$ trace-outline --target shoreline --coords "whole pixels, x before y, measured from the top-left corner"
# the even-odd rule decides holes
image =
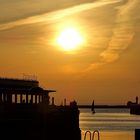
[[[128,109],[130,108],[126,105],[95,105],[94,108],[128,108]],[[91,109],[92,105],[78,105],[78,108],[87,108]]]

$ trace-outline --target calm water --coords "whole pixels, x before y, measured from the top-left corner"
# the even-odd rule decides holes
[[[103,136],[103,140],[107,139],[108,140],[118,140],[122,138],[122,139],[129,140],[133,140],[134,138],[134,132],[135,128],[140,128],[140,116],[138,115],[132,115],[129,113],[129,109],[98,109],[94,110],[97,112],[94,114],[92,114],[90,109],[80,109],[80,127],[83,133],[84,131],[91,130],[89,131],[99,130]],[[114,137],[115,135],[115,139]]]

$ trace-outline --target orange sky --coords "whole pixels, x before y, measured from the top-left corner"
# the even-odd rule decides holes
[[[31,75],[35,75],[37,76],[41,86],[50,89],[56,89],[57,93],[51,93],[55,98],[57,104],[60,104],[65,97],[68,101],[76,99],[79,104],[91,104],[93,99],[95,100],[95,104],[126,104],[128,100],[135,100],[135,96],[140,96],[140,54],[139,56],[140,48],[140,15],[138,14],[140,9],[140,0],[98,0],[94,1],[80,0],[75,1],[73,0],[60,0],[59,2],[55,0],[48,1],[42,0],[38,3],[38,0],[27,0],[29,1],[15,0],[12,2],[10,0],[0,1],[0,10],[1,8],[0,17],[0,77],[14,77],[22,78],[23,74]],[[64,28],[73,28],[78,30],[84,39],[84,43],[77,48],[69,51],[66,51],[59,46],[56,41],[62,31],[63,32]]]

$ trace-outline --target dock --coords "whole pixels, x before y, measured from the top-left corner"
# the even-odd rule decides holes
[[[54,103],[54,98],[52,99],[52,103],[51,103],[49,94],[53,92],[57,92],[55,90],[45,89],[40,87],[39,82],[35,80],[16,79],[0,78],[0,132],[0,136],[2,140],[7,140],[11,139],[18,140],[54,140],[58,139],[65,140],[81,140],[81,131],[79,127],[79,113],[80,113],[78,109],[77,104],[75,101],[69,102],[71,103],[67,106],[56,106]]]

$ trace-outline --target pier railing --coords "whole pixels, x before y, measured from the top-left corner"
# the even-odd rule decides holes
[[[97,132],[97,140],[100,140],[100,135],[98,130],[95,130],[92,132],[88,130],[89,131],[86,131],[84,136],[84,140],[88,140],[87,138],[87,134],[89,134],[89,140],[95,140],[94,139],[94,137]]]

